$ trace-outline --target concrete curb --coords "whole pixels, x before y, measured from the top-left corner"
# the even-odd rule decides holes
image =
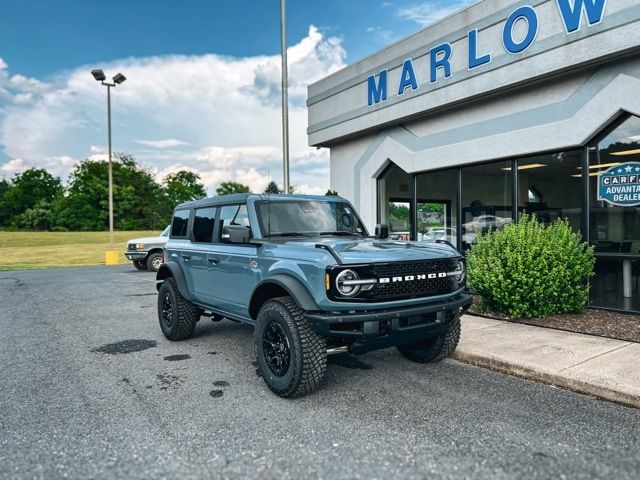
[[[640,409],[640,397],[609,386],[580,380],[558,372],[546,371],[541,368],[533,368],[526,365],[508,361],[490,354],[470,351],[459,348],[454,352],[452,359],[479,367],[489,369],[554,386],[589,395],[635,408]]]

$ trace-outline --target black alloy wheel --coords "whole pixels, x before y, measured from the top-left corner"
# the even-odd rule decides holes
[[[174,310],[173,305],[170,294],[167,292],[165,292],[162,298],[161,309],[161,320],[167,329],[171,329],[173,325],[174,317]]]
[[[264,355],[266,363],[273,374],[279,377],[285,376],[289,368],[291,356],[290,342],[288,337],[282,326],[275,321],[271,321],[264,331],[262,341]]]

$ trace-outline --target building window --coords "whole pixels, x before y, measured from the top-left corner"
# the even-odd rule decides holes
[[[476,243],[477,235],[486,232],[490,229],[500,229],[505,225],[512,222],[513,217],[512,198],[512,186],[511,161],[501,161],[472,166],[462,168],[462,235],[461,239],[463,252]]]
[[[640,117],[630,116],[609,134],[589,146],[589,242],[594,245],[597,259],[596,266],[596,276],[592,278],[591,305],[626,310],[640,311],[640,291],[638,290],[640,278],[640,206],[616,206],[605,201],[599,201],[597,176],[599,172],[626,162],[640,162]]]
[[[518,210],[520,214],[526,213],[535,215],[539,221],[548,224],[558,218],[563,218],[567,219],[575,231],[580,232],[582,223],[583,186],[582,181],[582,154],[580,149],[571,151],[540,155],[521,159],[517,161],[518,201]]]
[[[417,196],[417,240],[421,241],[438,240],[445,240],[457,246],[457,212],[458,208],[457,195],[458,169],[429,172],[418,175],[416,184]]]

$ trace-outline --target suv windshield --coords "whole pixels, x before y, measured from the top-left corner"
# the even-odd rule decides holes
[[[260,201],[255,204],[262,232],[264,237],[287,236],[338,236],[342,235],[367,236],[367,232],[353,208],[346,202],[298,200],[286,201]]]

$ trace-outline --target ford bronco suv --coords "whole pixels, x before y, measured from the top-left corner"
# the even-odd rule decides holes
[[[159,323],[163,333],[170,340],[183,340],[192,336],[197,321],[204,315],[217,322],[223,318],[254,325],[254,343],[258,366],[268,387],[282,398],[308,394],[319,386],[325,373],[328,354],[348,351],[354,354],[395,346],[408,359],[418,363],[437,362],[450,355],[456,347],[460,336],[460,314],[471,304],[471,296],[465,293],[465,269],[462,254],[446,242],[413,242],[388,240],[388,226],[377,225],[375,238],[370,236],[351,204],[342,198],[322,196],[238,194],[211,198],[180,204],[174,212],[170,238],[165,246],[165,262],[157,273]]]
[[[136,269],[141,270],[148,270],[156,273],[163,262],[163,248],[168,239],[171,226],[167,226],[163,232],[157,237],[136,238],[128,241],[126,245],[125,257],[131,261]]]

